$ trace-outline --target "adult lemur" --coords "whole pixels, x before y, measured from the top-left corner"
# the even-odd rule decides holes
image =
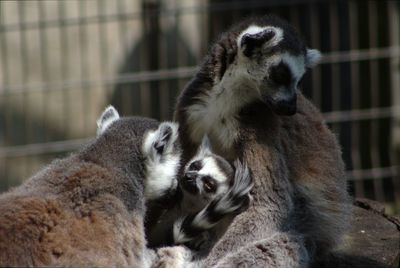
[[[155,252],[146,249],[146,243],[143,224],[145,212],[143,155],[140,150],[144,134],[151,130],[156,130],[159,124],[157,121],[144,118],[120,118],[113,108],[107,108],[98,121],[98,136],[89,144],[76,153],[62,159],[56,160],[21,185],[0,196],[0,267],[26,267],[39,266],[62,267],[147,267],[155,256]]]
[[[179,132],[186,160],[191,158],[205,133],[209,136],[212,146],[218,154],[231,160],[238,158],[248,164],[254,179],[254,200],[249,209],[236,218],[223,237],[216,245],[203,263],[207,268],[213,265],[230,266],[239,264],[263,267],[307,267],[311,259],[316,259],[328,252],[338,243],[346,227],[349,211],[345,174],[339,146],[335,137],[327,127],[319,111],[299,91],[300,82],[307,68],[314,67],[320,56],[319,51],[306,48],[304,42],[290,25],[273,15],[245,20],[224,33],[214,45],[197,73],[180,95],[176,109],[175,119],[180,123]]]

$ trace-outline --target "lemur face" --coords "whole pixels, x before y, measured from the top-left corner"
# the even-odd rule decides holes
[[[226,193],[233,182],[234,171],[231,165],[223,158],[211,152],[207,136],[205,137],[196,156],[186,165],[183,176],[179,180],[179,184],[185,195],[194,198],[200,202],[208,202],[216,197]]]
[[[275,113],[282,115],[293,115],[296,111],[296,95],[305,72],[308,67],[313,67],[320,58],[320,54],[318,50],[306,48],[304,43],[292,27],[285,22],[275,17],[266,17],[250,22],[245,22],[232,32],[236,34],[226,34],[225,38],[234,40],[224,40],[224,36],[216,46],[222,46],[228,55],[224,61],[228,61],[233,56],[229,55],[230,51],[236,51],[235,59],[225,72],[226,79],[221,78],[222,83],[228,83],[229,80],[236,80],[229,85],[223,85],[224,88],[240,85],[238,91],[246,91],[253,96],[270,106]],[[245,95],[241,92],[235,92],[238,94]]]
[[[237,39],[238,53],[238,61],[244,64],[247,69],[247,73],[253,77],[255,83],[260,97],[262,101],[270,105],[277,114],[288,115],[293,115],[296,111],[296,96],[299,86],[307,67],[313,66],[319,57],[319,52],[315,50],[307,49],[301,44],[296,44],[300,47],[289,50],[285,48],[293,45],[292,42],[302,42],[295,36],[289,36],[293,34],[279,27],[271,26],[263,26],[251,25],[242,32]]]

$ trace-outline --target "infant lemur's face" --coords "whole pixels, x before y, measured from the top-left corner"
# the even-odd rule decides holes
[[[179,184],[184,193],[192,197],[201,196],[203,201],[215,199],[215,197],[226,193],[233,182],[234,170],[232,166],[223,158],[212,153],[208,144],[207,138],[204,139],[198,153],[185,167],[183,176],[179,178]]]

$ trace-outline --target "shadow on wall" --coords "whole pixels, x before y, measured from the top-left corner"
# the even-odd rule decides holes
[[[4,103],[0,108],[0,140],[4,141],[0,146],[6,148],[12,146],[17,146],[34,143],[32,144],[44,143],[48,141],[59,140],[65,140],[67,136],[64,130],[58,128],[51,124],[46,124],[41,118],[36,118],[30,114],[20,112],[18,109],[13,109],[13,106]],[[28,178],[38,170],[43,167],[43,163],[49,163],[55,156],[59,157],[61,153],[36,154],[19,150],[18,148],[11,148],[11,151],[6,151],[6,155],[0,154],[0,193],[20,184],[23,181]],[[13,123],[7,123],[6,120]]]
[[[182,89],[187,80],[182,80],[171,77],[173,79],[168,79],[161,81],[129,82],[116,84],[111,99],[111,103],[124,115],[139,115],[151,117],[160,120],[171,120],[177,96]],[[128,53],[123,62],[119,71],[119,75],[124,75],[129,73],[176,68],[180,66],[193,66],[198,64],[196,60],[185,41],[180,36],[179,31],[175,28],[164,32],[156,36],[152,33],[146,34]],[[159,44],[164,44],[161,50]]]

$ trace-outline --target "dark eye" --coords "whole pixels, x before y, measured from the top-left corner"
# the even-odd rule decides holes
[[[214,193],[216,191],[217,187],[216,181],[212,178],[210,176],[206,176],[202,178],[204,191],[208,193]]]
[[[289,85],[291,81],[291,73],[287,65],[281,62],[277,65],[272,67],[271,68],[269,72],[269,77],[272,82],[278,85]]]
[[[199,159],[198,161],[195,161],[191,163],[189,167],[189,171],[199,171],[202,167],[202,163]]]

